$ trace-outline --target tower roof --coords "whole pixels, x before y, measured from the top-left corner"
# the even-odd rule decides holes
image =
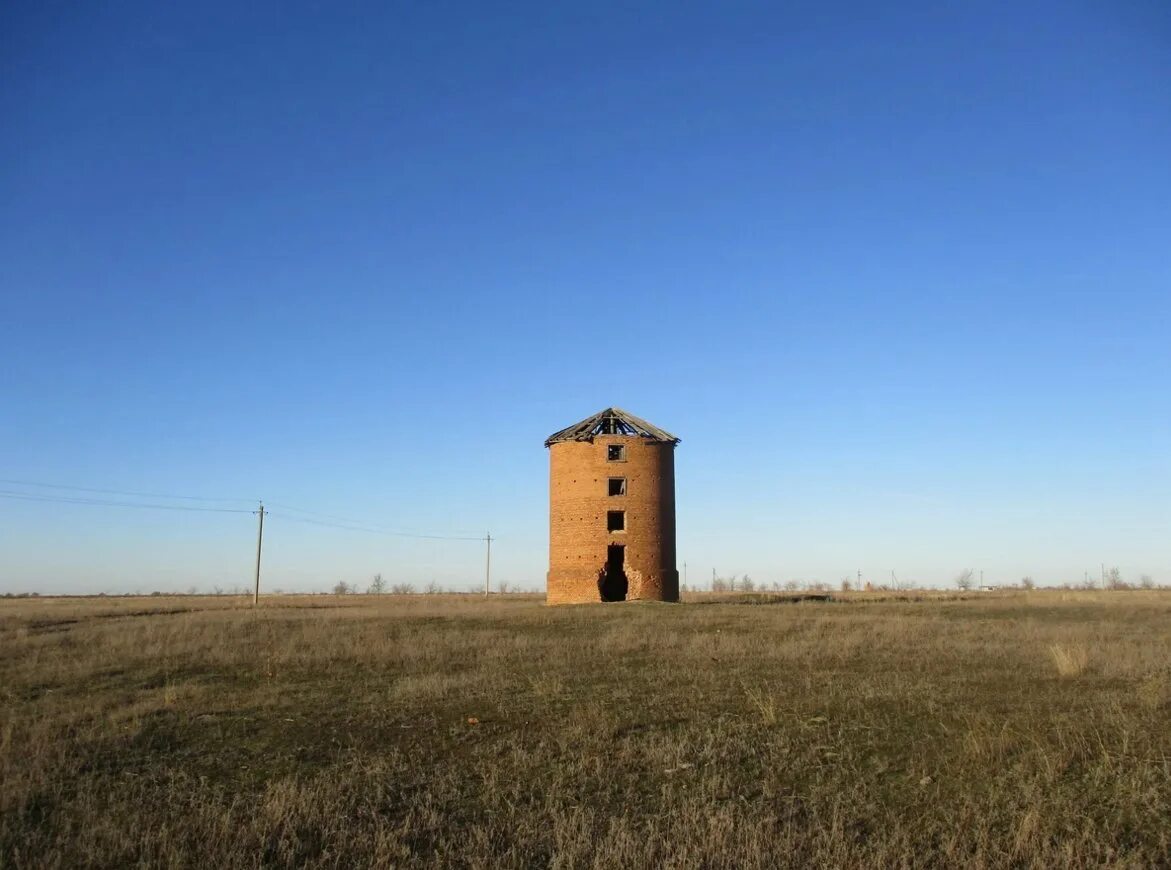
[[[554,443],[570,441],[592,441],[596,435],[615,435],[638,436],[652,441],[676,444],[682,439],[630,413],[616,407],[609,407],[550,436],[544,441],[547,447]]]

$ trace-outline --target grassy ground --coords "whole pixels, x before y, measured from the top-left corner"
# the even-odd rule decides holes
[[[269,599],[254,613],[236,598],[5,601],[0,607],[0,866],[580,866],[1150,866],[1171,864],[1171,595],[1156,593],[1034,593],[986,598],[768,603],[768,599],[546,608],[536,599],[318,597]]]

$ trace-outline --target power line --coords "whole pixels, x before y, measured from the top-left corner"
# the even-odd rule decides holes
[[[376,527],[367,527],[359,520],[341,516],[317,512],[271,502],[266,502],[271,506],[288,511],[293,511],[311,517],[334,521],[343,525],[337,527],[344,528],[356,527],[355,530],[365,531],[402,537],[426,539],[484,541],[484,537],[465,535],[444,535],[426,534],[394,531]],[[285,515],[285,519],[309,522],[297,517],[292,517]],[[332,524],[319,522],[320,526]]]
[[[353,528],[357,530],[403,537],[424,539],[484,541],[483,537],[476,536],[444,535],[425,534],[394,531],[376,527],[372,528],[366,527],[361,521],[346,517],[307,510],[288,505],[268,502],[269,505],[283,510],[296,512],[311,517],[334,521],[339,524],[339,528]],[[286,520],[309,522],[300,518],[285,516]],[[319,522],[320,526],[332,524]]]
[[[328,522],[293,516],[281,513],[275,513],[268,511],[268,515],[295,522],[319,526],[356,531],[375,533],[382,533],[378,530],[350,524]]]
[[[357,520],[269,502],[282,510],[307,515],[302,517],[279,513],[275,515],[284,519],[307,524],[405,538],[427,540],[481,541],[483,537],[469,536],[424,534],[396,531],[362,525]],[[256,513],[253,510],[119,501],[104,499],[83,498],[78,496],[31,493],[9,490],[0,490],[0,498],[55,503],[152,509],[226,513]],[[99,488],[71,486],[31,481],[0,478],[0,483],[70,491],[130,496],[145,498],[160,498],[206,502],[253,501],[240,498],[215,498]]]
[[[42,494],[0,489],[0,499],[7,499],[46,503],[196,512],[230,513],[235,514],[254,513],[259,515],[256,561],[253,596],[254,606],[258,605],[264,518],[269,512],[261,502],[257,511],[246,509],[120,501],[109,499],[85,498],[62,494],[58,495]],[[305,524],[418,540],[483,541],[487,543],[485,586],[485,595],[490,591],[491,537],[490,533],[484,538],[468,536],[421,534],[395,531],[359,525],[355,521],[333,522],[284,514],[276,514],[284,519]],[[190,496],[168,496],[126,491],[67,486],[0,479],[0,482],[26,486],[38,486],[55,489],[149,497],[207,501],[234,501],[237,499],[213,499]],[[319,514],[290,506],[282,506],[286,510],[317,516],[328,517],[332,515]]]
[[[272,502],[268,502],[269,505],[276,508],[327,520],[331,520],[348,524],[359,524],[360,521],[345,517],[302,509],[293,506]]]
[[[224,497],[220,498],[165,494],[161,493],[131,491],[62,485],[32,481],[8,479],[0,479],[0,483],[6,484],[83,492],[151,498],[158,498],[210,502],[256,502],[255,498]]]
[[[369,527],[348,523],[340,523],[328,522],[268,511],[268,515],[306,524],[406,538],[436,540],[471,541],[485,541],[484,537],[436,535],[409,533]]]
[[[220,508],[118,501],[65,496],[43,495],[4,490],[0,490],[0,498],[53,503],[169,510],[242,514],[257,512],[249,509]],[[297,522],[313,525],[413,539],[468,541],[483,541],[483,537],[422,534],[396,531],[357,525],[352,522],[340,523],[328,522],[280,513],[274,514],[266,509],[266,514]],[[285,505],[282,510],[300,510]]]
[[[180,505],[171,505],[78,498],[66,496],[55,496],[31,494],[5,490],[0,490],[0,498],[55,503],[65,503],[82,505],[123,507],[202,512],[233,513],[253,513],[249,510],[241,509],[203,507]]]

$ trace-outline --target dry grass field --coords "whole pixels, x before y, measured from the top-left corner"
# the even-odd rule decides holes
[[[976,598],[779,602],[764,596],[663,605],[546,608],[535,598],[318,596],[267,599],[256,612],[234,597],[0,601],[0,867],[144,866],[385,866],[726,867],[802,866],[1145,867],[1171,864],[1171,593],[1038,592]]]

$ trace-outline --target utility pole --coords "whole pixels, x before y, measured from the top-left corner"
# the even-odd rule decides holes
[[[685,560],[683,564],[684,574],[684,588],[687,584],[687,563]]]
[[[258,606],[259,600],[259,592],[263,535],[264,518],[266,511],[262,502],[260,502],[258,512],[253,512],[258,515],[259,519],[258,524],[258,536],[254,585],[254,606]]]
[[[486,535],[486,569],[484,594],[486,598],[489,594],[490,584],[491,543],[492,539],[489,531]]]

